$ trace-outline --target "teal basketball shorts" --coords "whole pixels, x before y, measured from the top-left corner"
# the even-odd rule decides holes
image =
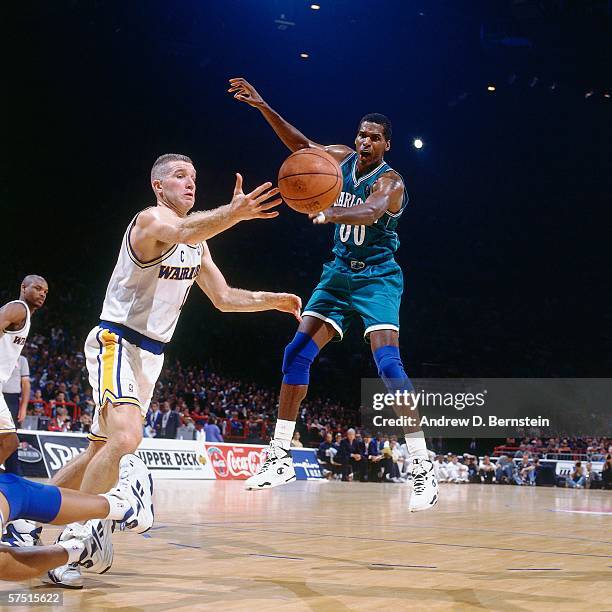
[[[379,264],[367,265],[361,269],[353,269],[341,259],[337,259],[324,264],[321,278],[302,314],[312,316],[331,324],[341,339],[353,320],[358,317],[362,319],[365,329],[364,336],[375,330],[389,329],[399,331],[399,312],[403,288],[403,276],[401,268],[394,259]],[[362,262],[352,262],[356,268]]]

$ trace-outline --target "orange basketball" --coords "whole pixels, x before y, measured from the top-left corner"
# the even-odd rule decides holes
[[[292,209],[305,214],[320,212],[333,204],[340,194],[343,182],[342,174],[338,162],[329,154],[322,150],[313,148],[299,149],[290,155],[281,166],[278,176],[278,185],[282,198]]]

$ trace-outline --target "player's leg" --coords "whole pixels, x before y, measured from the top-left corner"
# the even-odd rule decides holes
[[[149,400],[163,364],[163,355],[156,355],[139,348],[108,329],[97,327],[90,332],[85,345],[85,350],[89,379],[97,405],[89,439],[95,441],[105,441],[89,462],[82,479],[80,490],[91,493],[99,493],[105,491],[117,481],[121,457],[136,451],[143,437],[143,421]]]
[[[115,521],[119,521],[139,533],[145,532],[152,526],[154,518],[152,501],[153,485],[151,477],[145,465],[136,455],[128,454],[121,458],[119,469],[119,485],[104,496],[110,500],[114,497],[130,500],[132,512],[117,520],[111,516],[92,518],[83,525],[73,523],[67,526],[58,539],[58,543],[83,534],[93,537],[92,552],[88,558],[77,563],[71,562],[52,569],[48,572],[49,579],[56,584],[68,588],[82,588],[83,582],[80,565],[94,573],[104,573],[111,568],[114,556],[112,538]],[[77,496],[93,497],[88,494],[79,492],[69,492]]]
[[[4,464],[7,458],[11,456],[18,448],[19,442],[18,438],[15,432],[16,428],[10,411],[7,405],[0,386],[0,464]]]
[[[299,326],[295,336],[285,349],[283,363],[283,377],[279,397],[279,409],[277,425],[275,432],[274,439],[282,443],[288,449],[294,432],[296,418],[301,404],[307,394],[309,379],[310,367],[315,358],[324,346],[328,344],[338,333],[330,323],[306,314]],[[286,422],[286,427],[279,426],[279,422]]]
[[[366,339],[370,341],[373,356],[380,376],[390,391],[402,390],[413,391],[413,386],[404,369],[399,350],[399,313],[403,291],[403,278],[401,269],[394,259],[380,264],[368,266],[365,270],[353,274],[351,282],[352,288],[352,303],[364,322]],[[432,463],[429,457],[423,432],[418,424],[413,427],[408,425],[403,432],[405,437],[414,487],[409,504],[409,511],[425,510],[436,504],[438,499],[438,487]],[[407,407],[397,407],[396,412],[399,416],[412,416],[419,420],[418,414]]]
[[[130,404],[112,404],[108,401],[101,411],[100,420],[104,422],[107,439],[102,448],[90,460],[83,475],[80,490],[89,493],[100,493],[109,489],[117,482],[120,461],[123,455],[134,453],[142,440],[142,419],[140,407]]]
[[[83,453],[79,453],[57,472],[51,479],[51,483],[59,487],[76,490],[80,489],[84,473],[87,467],[95,455],[104,448],[105,442],[98,440],[99,441],[90,440],[87,448]]]
[[[119,485],[108,493],[100,495],[92,495],[33,482],[11,475],[0,475],[0,516],[12,519],[22,518],[55,524],[64,524],[97,518],[125,522],[127,526],[140,534],[152,527],[153,517],[144,517],[141,505],[152,503],[146,491],[137,493],[134,486],[146,468],[140,459],[132,454],[122,458]],[[92,570],[95,565],[102,565],[102,569],[109,569],[109,561],[103,557],[105,551],[90,528],[76,523],[65,530],[56,546],[16,548],[1,548],[13,551],[8,558],[5,554],[0,564],[6,572],[0,572],[0,577],[7,579],[21,579],[36,575],[62,564],[79,562]]]
[[[279,400],[279,413],[274,435],[269,447],[266,460],[257,474],[246,480],[246,489],[253,490],[274,487],[295,480],[295,473],[289,450],[300,405],[306,395],[309,381],[310,367],[320,350],[337,335],[341,338],[348,323],[347,316],[350,310],[347,276],[331,264],[325,264],[321,280],[315,289],[303,312],[303,319],[294,337],[285,349],[283,360],[283,378]]]
[[[6,432],[4,433],[0,433],[0,463],[4,464],[7,458],[11,456],[18,449],[19,441],[17,436],[15,432]]]
[[[433,463],[429,458],[423,431],[418,423],[420,419],[417,409],[413,410],[408,406],[394,407],[397,416],[414,416],[415,425],[405,425],[403,429],[410,464],[409,469],[412,476],[413,492],[409,504],[409,511],[419,511],[433,507],[438,501],[439,493]],[[404,369],[399,350],[399,331],[388,329],[378,329],[370,332],[369,336],[373,355],[379,374],[391,392],[398,390],[413,391],[413,386]]]
[[[279,410],[273,438],[267,452],[267,457],[257,474],[247,479],[245,485],[248,490],[255,490],[282,485],[295,480],[295,472],[289,450],[294,431],[299,408],[307,393],[310,367],[318,352],[338,333],[329,323],[316,317],[305,315],[294,337],[285,349],[283,363],[283,378],[279,398]]]

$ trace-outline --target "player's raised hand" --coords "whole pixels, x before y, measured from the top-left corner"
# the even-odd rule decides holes
[[[300,297],[296,295],[287,293],[279,293],[273,294],[275,302],[274,308],[279,311],[291,314],[300,322],[302,321],[301,313],[302,307],[302,302]]]
[[[237,173],[233,197],[230,203],[231,212],[240,220],[263,219],[269,219],[278,216],[278,211],[266,212],[282,203],[281,198],[271,199],[280,192],[278,188],[272,188],[272,182],[267,182],[259,186],[249,193],[245,195],[242,188],[243,180],[241,174]]]
[[[243,78],[234,78],[229,79],[230,87],[227,92],[234,93],[234,98],[257,108],[264,106],[265,102],[255,88],[247,81]]]

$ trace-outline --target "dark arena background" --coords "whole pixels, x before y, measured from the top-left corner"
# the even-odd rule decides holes
[[[393,123],[392,147],[384,159],[403,176],[410,199],[398,227],[404,287],[400,316],[402,360],[409,376],[419,379],[520,378],[607,379],[612,369],[611,211],[612,197],[612,1],[603,0],[257,0],[194,1],[29,0],[3,5],[3,94],[1,304],[19,297],[19,285],[26,274],[40,274],[49,282],[48,300],[34,318],[24,354],[29,363],[31,386],[28,423],[21,423],[19,458],[26,475],[44,481],[85,446],[93,408],[82,343],[98,317],[126,226],[138,211],[155,204],[149,178],[152,163],[164,152],[190,155],[197,171],[196,210],[211,209],[230,202],[237,171],[244,176],[245,192],[275,177],[289,152],[255,109],[235,101],[227,91],[230,77],[245,77],[277,112],[317,143],[353,145],[360,118],[370,112],[384,113]],[[243,489],[275,427],[284,348],[295,334],[296,320],[283,312],[222,313],[194,286],[184,308],[153,398],[178,413],[178,429],[169,436],[151,423],[143,457],[155,477],[156,524],[148,534],[116,533],[114,566],[104,576],[85,572],[83,590],[61,590],[42,579],[0,584],[1,607],[10,593],[61,593],[65,609],[225,610],[360,610],[389,605],[401,610],[611,610],[611,427],[580,434],[429,438],[441,484],[439,504],[428,512],[408,513],[411,481],[394,436],[378,436],[381,470],[348,473],[322,452],[304,454],[304,480],[260,493]],[[213,258],[232,287],[296,293],[305,305],[331,256],[333,225],[315,225],[283,204],[278,219],[243,222],[207,241]],[[304,447],[318,450],[327,433],[344,438],[351,427],[366,436],[360,413],[361,380],[378,375],[359,320],[340,343],[331,343],[312,364],[310,390],[298,416],[297,430]],[[162,474],[162,450],[181,454],[183,442],[197,465],[210,467],[210,477]],[[200,434],[215,417],[224,441],[213,448]],[[51,544],[59,531],[44,528],[43,541]],[[576,462],[592,467],[576,476]],[[157,449],[154,440],[172,439]]]

